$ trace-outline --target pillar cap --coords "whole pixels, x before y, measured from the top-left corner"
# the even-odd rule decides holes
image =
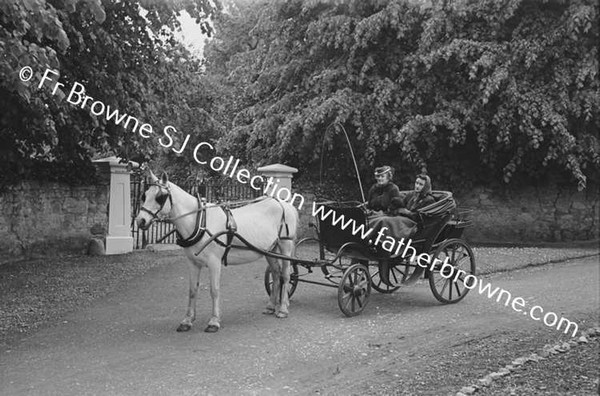
[[[107,163],[112,167],[127,167],[129,166],[133,168],[138,168],[139,164],[135,161],[121,162],[121,158],[116,156],[109,156],[111,157],[107,157],[94,160],[92,162],[98,163],[103,162]]]
[[[289,173],[293,174],[298,172],[298,169],[296,168],[281,164],[277,163],[276,164],[272,164],[260,167],[257,170],[262,173],[264,172],[271,173]]]

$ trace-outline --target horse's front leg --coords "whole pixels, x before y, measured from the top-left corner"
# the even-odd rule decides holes
[[[210,274],[210,292],[212,300],[212,315],[207,327],[205,328],[205,332],[211,332],[209,333],[217,332],[220,328],[220,319],[221,315],[220,304],[220,287],[221,265],[220,260],[216,259],[211,261],[208,266]]]
[[[196,316],[196,303],[199,285],[200,267],[189,261],[189,294],[188,305],[185,317],[181,322],[177,329],[178,332],[189,331]]]

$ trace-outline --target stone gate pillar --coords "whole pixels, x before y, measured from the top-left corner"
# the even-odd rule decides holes
[[[110,182],[108,220],[108,232],[105,239],[105,255],[128,253],[133,251],[133,238],[131,234],[131,210],[130,187],[130,173],[127,163],[120,163],[118,157],[109,157],[103,159],[95,160],[96,163],[108,163],[110,170]]]
[[[265,178],[265,194],[279,198],[283,200],[289,200],[291,196],[293,174],[298,172],[298,169],[281,164],[272,164],[257,168],[259,173]]]

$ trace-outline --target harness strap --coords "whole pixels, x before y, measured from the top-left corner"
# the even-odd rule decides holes
[[[237,232],[237,225],[228,204],[220,207],[225,212],[226,218],[227,240],[224,253],[221,260],[222,261],[222,265],[227,266],[227,259],[228,253],[232,247],[232,243],[234,236]]]
[[[213,238],[214,234],[209,230],[206,229],[206,216],[203,216],[202,231],[199,238],[192,243],[195,244],[205,233],[209,236],[209,240],[194,254],[197,256],[212,242],[214,242],[225,249],[221,259],[222,265],[227,266],[227,259],[229,251],[233,248],[238,249],[255,251],[258,249],[245,245],[249,242],[244,242],[244,239],[240,236],[244,245],[233,245],[233,240],[237,233],[237,225],[228,203],[220,205],[226,216],[226,220],[225,224],[226,230],[226,242],[221,241],[219,238]],[[279,230],[278,239],[283,240],[294,240],[289,235],[289,227],[285,219],[285,210],[281,202],[276,200],[282,208],[282,215]],[[281,235],[282,229],[285,224],[287,236],[283,237]],[[277,244],[277,240],[276,240],[268,251],[273,250]],[[205,210],[203,207],[203,213]]]
[[[285,219],[285,209],[281,203],[280,201],[276,200],[279,204],[282,209],[282,215],[280,223],[278,235],[278,239],[283,240],[291,240],[294,239],[290,237],[289,227]],[[283,237],[281,235],[282,230],[284,225],[285,225],[286,231],[287,236]]]

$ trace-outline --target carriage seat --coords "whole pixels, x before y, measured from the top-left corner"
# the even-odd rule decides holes
[[[428,216],[442,216],[456,209],[456,204],[454,200],[451,192],[445,191],[432,191],[432,194],[435,200],[435,202],[420,209],[416,211],[421,215]]]
[[[417,223],[417,231],[413,236],[413,240],[418,241],[426,241],[432,243],[444,226],[453,216],[456,210],[456,203],[451,192],[445,191],[432,191],[432,195],[434,196],[435,202],[416,211],[419,215],[419,220]]]

